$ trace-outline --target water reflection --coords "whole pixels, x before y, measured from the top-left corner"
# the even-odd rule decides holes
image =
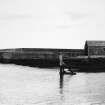
[[[63,89],[64,81],[64,75],[63,74],[59,74],[59,78],[60,76],[59,81],[60,94],[60,104],[63,105],[64,99]]]
[[[60,76],[59,85],[61,95],[63,92],[64,85],[64,81],[65,81],[67,85],[67,81],[69,85],[70,77],[71,79],[72,75],[67,75],[69,76],[65,75],[65,76],[62,74],[58,75]]]
[[[63,94],[63,84],[64,80],[63,82],[64,76],[65,75],[60,74],[60,94]]]
[[[67,100],[66,97],[66,92],[70,90],[67,88],[69,84],[70,80],[72,76],[73,75],[66,75],[60,74],[59,77],[59,86],[60,92],[59,90],[60,96],[60,105],[63,105],[66,101]]]

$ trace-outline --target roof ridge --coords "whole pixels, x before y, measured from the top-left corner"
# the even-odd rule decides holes
[[[105,41],[101,41],[97,40],[98,41],[94,41],[90,40],[92,41],[86,41],[87,45],[90,46],[105,46]]]

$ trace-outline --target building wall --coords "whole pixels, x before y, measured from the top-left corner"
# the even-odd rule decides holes
[[[96,55],[100,55],[99,56],[105,55],[105,46],[88,46],[88,56]]]

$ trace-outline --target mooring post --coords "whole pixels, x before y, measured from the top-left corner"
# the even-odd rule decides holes
[[[61,53],[59,56],[59,60],[60,70],[60,74],[63,74],[64,73],[63,60],[63,55]]]
[[[59,56],[59,61],[60,73],[59,71],[60,79],[60,89],[61,89],[60,93],[62,94],[63,90],[62,91],[63,87],[63,80],[64,72],[63,59],[63,55],[61,53]]]
[[[60,54],[59,56],[59,60],[60,70],[59,74],[60,72],[60,76],[64,75],[65,74],[69,74],[73,75],[77,74],[73,72],[71,68],[71,66],[66,65],[63,61],[63,54]],[[63,70],[66,68],[69,70],[67,71]],[[68,71],[69,71],[69,72],[68,73]]]

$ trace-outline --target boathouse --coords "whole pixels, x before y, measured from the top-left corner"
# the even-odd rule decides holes
[[[92,56],[105,56],[105,41],[86,41],[84,51],[85,51],[85,55],[89,57]]]

